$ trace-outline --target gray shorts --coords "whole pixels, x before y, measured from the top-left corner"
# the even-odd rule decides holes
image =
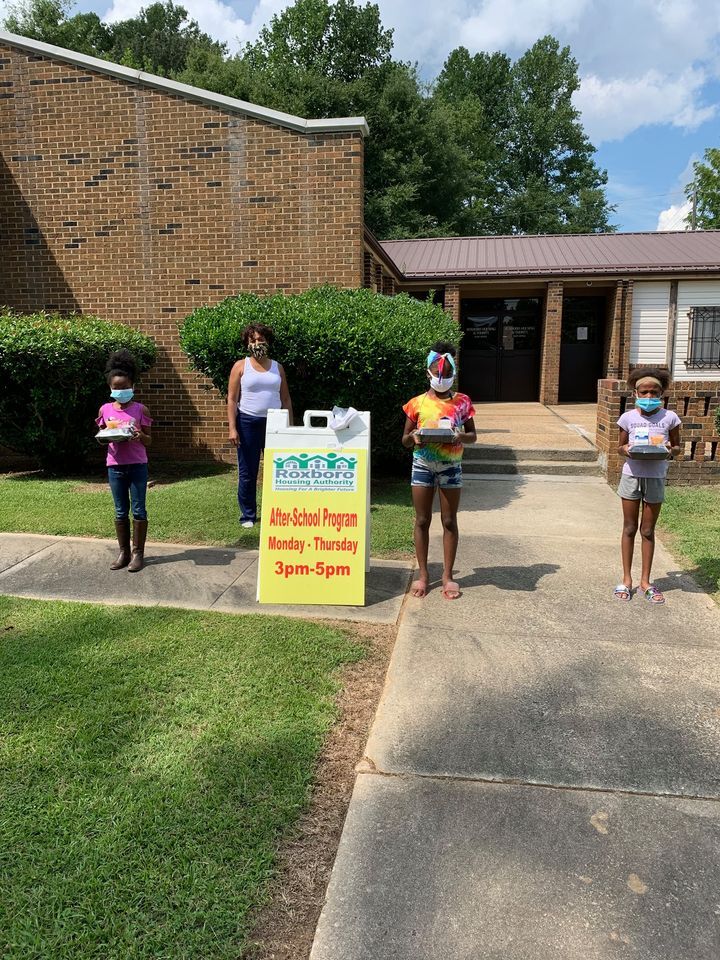
[[[622,473],[617,492],[621,498],[631,500],[642,500],[647,503],[662,503],[665,498],[665,490],[666,482],[665,478],[641,477],[636,477]]]

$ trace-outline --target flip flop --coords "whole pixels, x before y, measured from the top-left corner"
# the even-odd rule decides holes
[[[619,584],[614,588],[613,595],[614,598],[623,602],[629,602],[632,598],[632,588],[624,584]]]
[[[443,585],[442,590],[443,598],[447,600],[456,600],[461,596],[461,592],[457,583],[453,581],[449,581]]]
[[[411,584],[411,596],[418,598],[424,598],[427,594],[429,587],[429,581],[417,580]]]
[[[651,584],[648,589],[644,591],[643,595],[646,600],[654,604],[659,605],[666,603],[663,593],[656,586]]]

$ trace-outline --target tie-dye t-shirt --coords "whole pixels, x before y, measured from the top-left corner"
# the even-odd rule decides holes
[[[403,406],[403,410],[408,418],[419,428],[437,428],[439,419],[449,419],[456,428],[460,428],[466,421],[474,416],[475,410],[469,397],[461,393],[454,393],[446,398],[440,398],[428,392],[412,398]],[[454,463],[462,460],[463,450],[462,442],[455,443],[429,443],[414,447],[413,454],[414,458],[425,461]]]

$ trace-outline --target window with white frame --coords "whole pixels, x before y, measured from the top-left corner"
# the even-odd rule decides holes
[[[689,369],[697,369],[720,368],[720,306],[696,306],[691,308],[689,312],[689,330],[688,353],[686,365]]]

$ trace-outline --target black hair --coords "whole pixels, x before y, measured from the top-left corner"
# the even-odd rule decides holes
[[[111,354],[106,365],[105,374],[108,385],[114,376],[125,376],[134,385],[137,373],[137,367],[135,359],[129,350],[123,348],[115,351]]]
[[[430,350],[439,354],[449,354],[454,358],[456,358],[456,348],[451,342],[439,341],[431,346]]]
[[[268,347],[272,347],[274,342],[274,334],[271,328],[264,324],[258,323],[254,323],[245,328],[242,335],[243,346],[247,350],[249,345],[249,341],[253,334],[262,336],[266,340]]]
[[[630,388],[635,389],[638,382],[649,377],[656,379],[661,383],[663,392],[667,391],[671,382],[671,377],[669,371],[665,368],[643,367],[636,367],[630,373],[627,379],[627,383]]]

